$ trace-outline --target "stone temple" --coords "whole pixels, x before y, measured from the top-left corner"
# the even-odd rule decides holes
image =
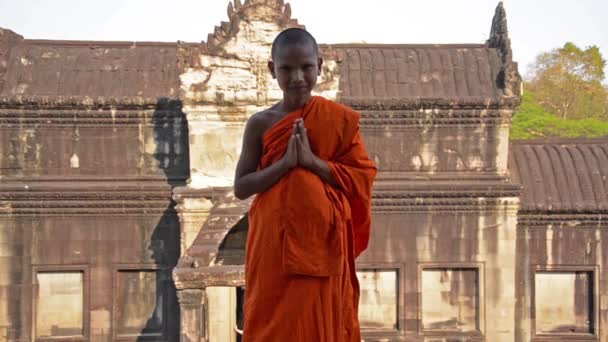
[[[235,0],[228,4],[228,22],[222,22],[202,43],[63,41],[26,39],[8,29],[0,29],[0,341],[238,341],[243,315],[244,272],[243,265],[249,201],[237,201],[230,190],[246,118],[280,99],[282,94],[265,69],[273,37],[284,28],[300,26],[283,0]],[[325,63],[316,93],[361,111],[361,127],[369,152],[380,168],[373,195],[373,232],[370,247],[357,262],[361,287],[360,318],[365,341],[608,341],[608,139],[592,139],[509,142],[509,127],[521,98],[521,79],[512,56],[505,12],[498,4],[486,41],[477,44],[437,45],[320,44]]]

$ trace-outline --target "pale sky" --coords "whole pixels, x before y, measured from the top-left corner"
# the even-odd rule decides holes
[[[103,0],[0,0],[0,27],[7,28],[29,39],[150,41],[174,41],[201,42],[222,21],[227,21],[226,8],[229,0]],[[322,43],[347,43],[352,42],[413,44],[426,43],[483,43],[488,37],[497,0],[285,0],[292,4],[292,17],[297,18]],[[605,59],[608,58],[608,0],[504,0],[515,61],[519,62],[520,73],[525,76],[527,67],[540,52],[551,50],[571,41],[581,47],[598,45]]]

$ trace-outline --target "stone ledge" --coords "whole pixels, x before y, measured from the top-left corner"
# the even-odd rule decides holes
[[[236,287],[245,285],[245,273],[244,266],[220,266],[198,267],[191,267],[187,265],[180,265],[173,270],[173,277],[177,290],[194,289],[202,289],[211,286],[229,286]]]
[[[0,96],[0,108],[35,109],[41,108],[48,109],[156,109],[159,104],[162,104],[165,97],[143,97],[135,96],[131,97],[127,96],[119,97],[100,97],[78,96],[55,96],[33,95],[14,95],[12,96]],[[180,101],[177,99],[170,99],[170,101]]]
[[[514,109],[520,104],[521,100],[519,97],[486,97],[446,98],[380,98],[348,97],[338,95],[338,101],[357,110],[409,110],[432,109],[450,109],[454,110],[459,109]]]

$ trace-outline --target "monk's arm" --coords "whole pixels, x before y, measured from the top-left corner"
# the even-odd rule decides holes
[[[242,151],[236,168],[234,186],[234,193],[237,198],[241,199],[245,199],[255,194],[262,192],[266,190],[279,181],[282,176],[291,169],[289,161],[284,158],[264,169],[257,171],[257,167],[259,163],[262,153],[262,133],[263,129],[262,122],[254,116],[248,120],[244,134]]]
[[[283,163],[278,162],[262,170],[249,173],[235,180],[234,191],[236,197],[242,200],[247,198],[255,194],[260,193],[265,191],[278,182],[281,177],[290,169],[285,167]]]

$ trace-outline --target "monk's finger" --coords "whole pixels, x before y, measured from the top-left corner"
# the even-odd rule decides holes
[[[288,153],[289,151],[292,155],[293,154],[297,155],[297,140],[294,134],[290,138],[288,145]]]
[[[306,131],[306,127],[304,126],[303,122],[302,122],[298,123],[298,125],[299,133],[305,137],[307,135]]]
[[[303,143],[308,144],[308,135],[305,127],[301,127],[300,132],[300,133],[302,136],[301,138]]]

